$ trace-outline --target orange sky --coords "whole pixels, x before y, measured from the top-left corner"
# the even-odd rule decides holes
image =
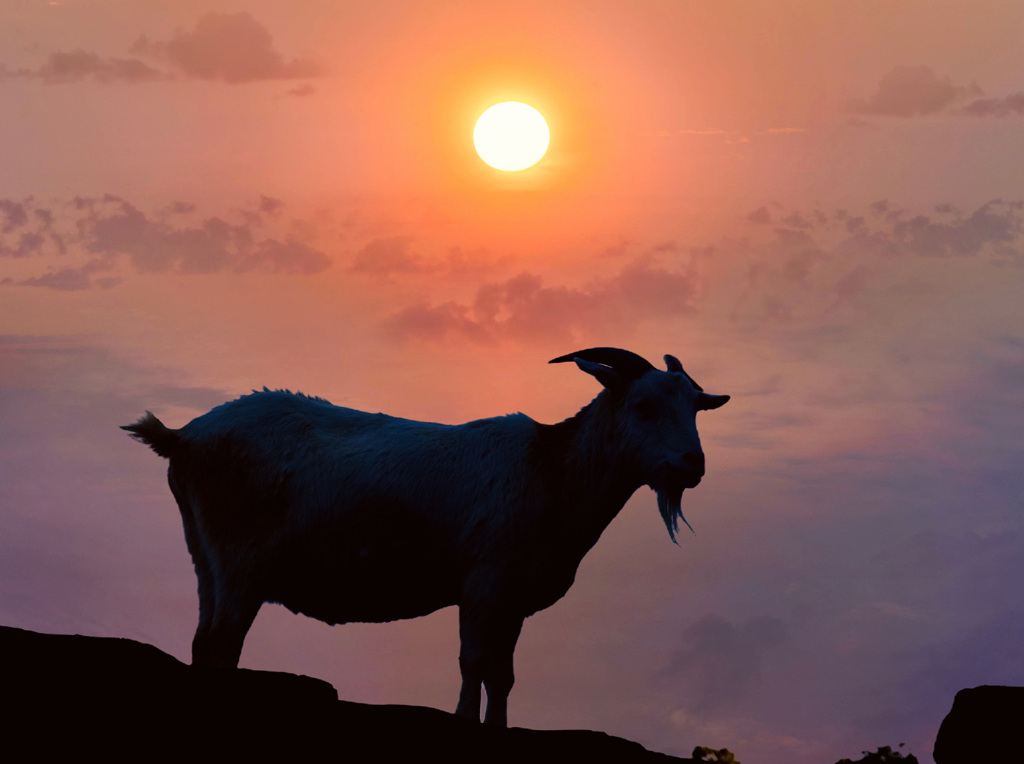
[[[699,420],[710,471],[683,506],[698,535],[671,545],[643,488],[586,561],[568,598],[526,624],[510,708],[513,725],[597,727],[682,756],[698,744],[730,747],[744,761],[822,762],[906,739],[922,762],[955,690],[973,683],[1023,683],[1018,653],[1001,636],[1024,623],[1011,582],[1020,575],[1020,451],[1024,261],[1024,73],[1024,6],[1015,0],[816,2],[405,2],[14,0],[0,9],[0,445],[0,538],[0,621],[14,626],[140,638],[184,658],[194,621],[194,581],[160,463],[116,429],[150,408],[172,426],[260,385],[300,389],[344,405],[448,423],[520,410],[546,423],[570,416],[596,392],[593,379],[545,361],[583,346],[625,346],[654,360],[673,352],[705,387],[734,400]],[[453,614],[379,628],[323,626],[267,607],[246,646],[245,665],[323,675],[351,699],[452,707],[458,678]],[[470,137],[478,113],[500,100],[525,100],[544,112],[552,132],[548,155],[530,171],[503,175],[476,158]]]

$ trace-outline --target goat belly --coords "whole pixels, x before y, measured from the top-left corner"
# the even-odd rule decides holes
[[[460,589],[459,568],[455,556],[436,544],[418,543],[406,534],[374,539],[354,537],[342,538],[332,533],[328,543],[321,537],[316,544],[292,544],[271,579],[275,582],[270,588],[268,600],[280,603],[291,610],[332,624],[351,622],[383,622],[421,616],[456,603]]]

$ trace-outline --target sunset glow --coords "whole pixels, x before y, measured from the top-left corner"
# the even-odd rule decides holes
[[[527,620],[516,647],[512,726],[598,729],[680,757],[706,744],[759,764],[826,764],[900,741],[925,764],[957,690],[984,684],[1023,685],[1024,470],[1024,4],[1021,0],[555,1],[166,0],[0,0],[0,626],[138,639],[188,661],[198,613],[196,578],[164,464],[118,429],[150,411],[171,428],[264,385],[322,397],[341,407],[448,425],[520,412],[551,428],[586,408],[602,388],[594,376],[549,360],[589,347],[627,348],[662,368],[669,353],[708,391],[732,395],[727,407],[697,417],[707,473],[680,505],[696,533],[667,539],[656,494],[642,486],[587,554],[566,597]],[[344,700],[453,709],[459,686],[457,611],[386,624],[330,625],[269,605],[260,610],[241,655],[243,667],[308,674],[331,682]],[[569,493],[543,448],[528,472]],[[395,480],[412,480],[394,459]]]
[[[525,103],[510,101],[497,104],[487,109],[478,119],[473,134],[474,145],[481,159],[494,168],[509,172],[520,171],[533,166],[545,155],[549,144],[550,136],[548,125],[540,112]]]

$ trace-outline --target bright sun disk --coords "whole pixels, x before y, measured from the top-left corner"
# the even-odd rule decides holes
[[[509,101],[496,104],[487,109],[478,119],[473,134],[474,145],[481,159],[489,165],[499,170],[510,172],[527,169],[537,163],[546,153],[550,139],[549,128],[543,116],[534,108],[522,102]]]

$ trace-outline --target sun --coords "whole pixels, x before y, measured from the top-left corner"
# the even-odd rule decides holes
[[[524,170],[536,164],[546,153],[550,139],[549,127],[541,113],[531,106],[522,102],[508,101],[496,104],[485,110],[477,120],[473,135],[474,145],[478,154],[485,163],[499,170],[510,172]]]

